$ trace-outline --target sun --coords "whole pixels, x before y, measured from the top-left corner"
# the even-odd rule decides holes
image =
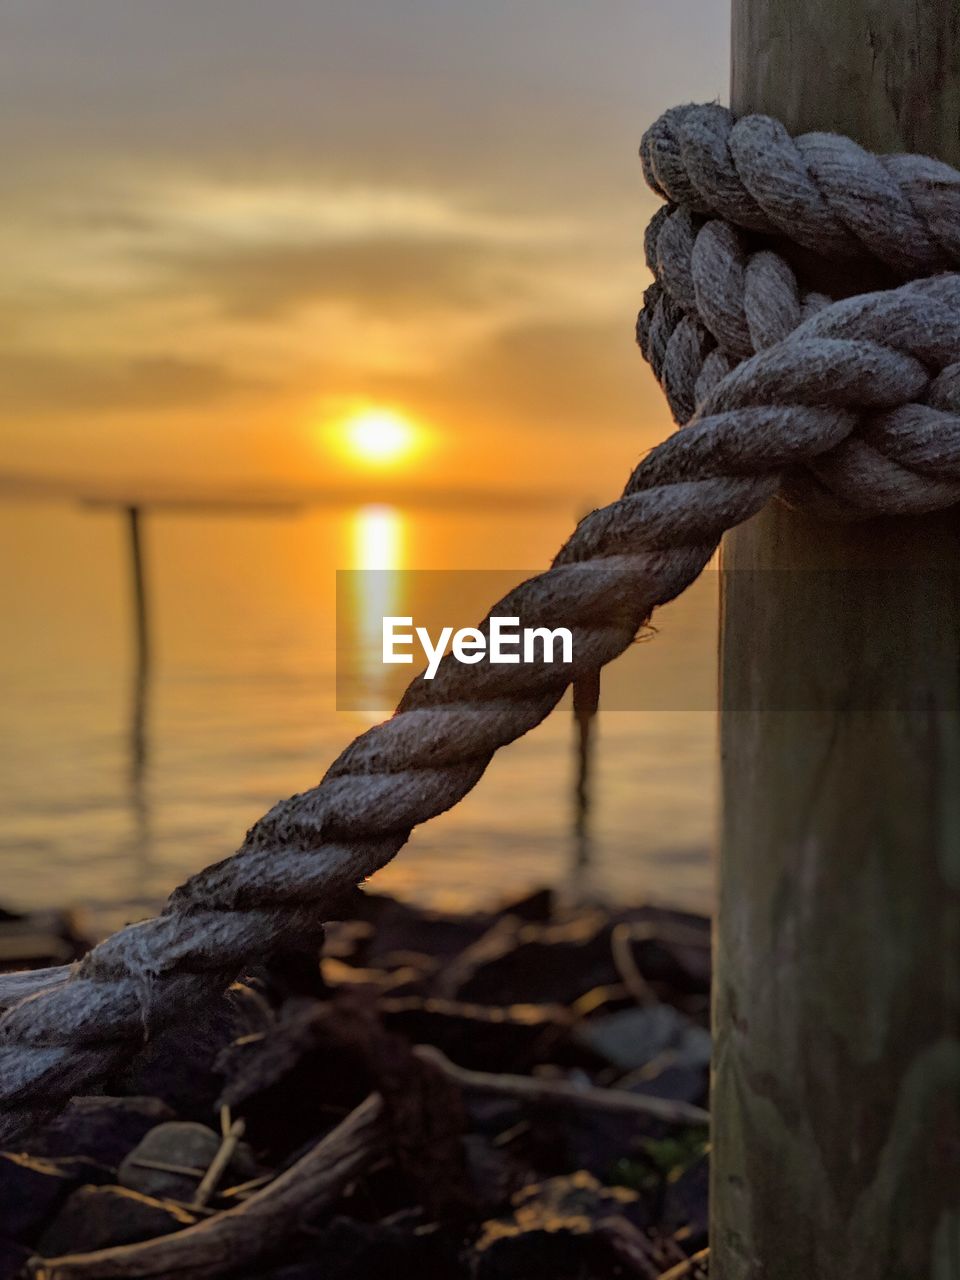
[[[419,445],[422,432],[409,418],[396,410],[380,407],[367,407],[353,412],[343,419],[337,432],[342,449],[353,461],[372,466],[384,467],[395,465],[408,457]]]

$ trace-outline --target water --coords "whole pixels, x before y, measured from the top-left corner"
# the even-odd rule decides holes
[[[0,507],[2,619],[0,670],[4,692],[0,738],[0,902],[13,907],[75,906],[98,931],[152,911],[176,882],[235,848],[249,825],[278,798],[312,786],[344,744],[371,722],[371,715],[334,709],[334,568],[533,569],[544,566],[572,523],[568,510],[509,513],[331,509],[282,518],[147,513],[144,527],[154,653],[146,720],[146,759],[136,768],[130,593],[124,523],[117,513],[25,502]],[[715,819],[715,714],[708,696],[701,692],[648,711],[603,711],[598,718],[590,828],[591,864],[575,891],[635,900],[647,898],[709,910],[712,894],[709,852]],[[571,889],[576,852],[573,830],[574,730],[566,704],[544,725],[497,756],[479,787],[454,810],[419,829],[394,863],[377,876],[377,887],[442,906],[462,906],[549,882]],[[658,614],[659,638],[625,657],[627,676],[663,687],[662,666],[713,687],[714,584],[707,582],[696,598]]]

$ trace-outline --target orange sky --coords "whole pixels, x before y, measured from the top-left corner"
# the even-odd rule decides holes
[[[667,104],[726,95],[728,5],[719,0],[127,0],[9,0],[0,19],[0,150],[5,233],[0,242],[0,473],[85,477],[142,487],[356,486],[367,469],[336,443],[343,417],[370,404],[401,412],[426,430],[394,482],[430,487],[534,487],[598,501],[615,493],[638,454],[669,430],[669,419],[631,338],[643,287],[642,228],[655,203],[643,186],[635,150],[643,127]]]

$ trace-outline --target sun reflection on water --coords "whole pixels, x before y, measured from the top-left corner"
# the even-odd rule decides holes
[[[363,689],[375,701],[383,688],[387,673],[382,661],[382,621],[385,616],[402,614],[403,610],[402,570],[404,566],[406,535],[406,522],[403,514],[394,508],[378,505],[358,509],[353,515],[353,569],[358,570],[352,575],[353,589],[352,628],[356,638],[356,670]]]
[[[354,568],[361,570],[396,570],[402,567],[404,547],[405,522],[401,513],[392,507],[377,505],[360,508],[354,514]]]

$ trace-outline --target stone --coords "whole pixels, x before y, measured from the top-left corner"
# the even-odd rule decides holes
[[[311,1243],[298,1262],[243,1275],[239,1280],[369,1280],[373,1276],[414,1277],[418,1280],[460,1280],[463,1274],[457,1263],[455,1251],[450,1242],[437,1230],[416,1231],[413,1223],[403,1226],[392,1223],[366,1221],[336,1217],[329,1224],[311,1231]]]
[[[487,1215],[495,1213],[508,1203],[512,1195],[537,1176],[530,1168],[519,1163],[506,1151],[496,1146],[479,1134],[467,1133],[462,1139],[475,1205],[478,1212]]]
[[[629,926],[632,934],[631,945],[635,961],[644,978],[655,985],[662,984],[678,995],[693,992],[709,992],[711,976],[711,921],[708,917],[650,905],[618,912],[613,923]]]
[[[664,1226],[671,1230],[683,1230],[690,1249],[699,1248],[706,1244],[708,1224],[709,1155],[705,1153],[675,1176],[668,1178],[665,1191],[662,1213]]]
[[[295,998],[285,1001],[268,1032],[241,1038],[221,1055],[218,1065],[225,1078],[220,1100],[236,1111],[241,1109],[247,1126],[247,1137],[268,1160],[281,1161],[285,1153],[328,1131],[348,1111],[358,1104],[376,1086],[358,1046],[346,1046],[337,1039],[335,1010],[331,1003]]]
[[[221,1145],[221,1137],[211,1129],[196,1122],[173,1121],[159,1125],[150,1130],[119,1166],[118,1181],[121,1186],[155,1198],[190,1202],[202,1177],[215,1157]],[[257,1167],[247,1147],[240,1143],[221,1182],[223,1186],[256,1176]],[[153,1168],[152,1163],[179,1167],[186,1172]],[[193,1175],[185,1170],[196,1170]]]
[[[487,915],[451,915],[415,907],[396,900],[365,893],[361,896],[363,909],[357,915],[374,924],[375,932],[368,945],[366,963],[373,967],[390,967],[390,957],[393,952],[413,951],[444,960],[454,957],[482,936],[490,926],[491,918]]]
[[[474,1246],[473,1273],[477,1280],[528,1280],[534,1276],[548,1276],[553,1280],[584,1280],[613,1274],[607,1245],[596,1237],[598,1223],[612,1217],[631,1219],[640,1201],[636,1193],[624,1187],[606,1187],[584,1170],[568,1176],[552,1178],[524,1188],[513,1197],[513,1215],[486,1221]]]
[[[29,1241],[35,1231],[55,1213],[66,1198],[81,1182],[101,1180],[105,1172],[91,1162],[79,1160],[54,1161],[24,1154],[2,1153],[0,1157],[0,1236]]]
[[[476,1280],[529,1280],[533,1277],[548,1277],[553,1280],[592,1280],[602,1274],[597,1269],[599,1252],[590,1236],[578,1230],[573,1222],[566,1220],[549,1224],[530,1225],[501,1235],[484,1237],[475,1247],[475,1256],[470,1274]]]
[[[119,1166],[118,1181],[121,1186],[150,1196],[187,1202],[192,1198],[201,1179],[220,1147],[220,1138],[212,1129],[195,1122],[174,1121],[159,1125],[149,1131]],[[181,1172],[150,1167],[154,1163],[176,1166],[185,1171]],[[192,1175],[185,1170],[195,1170]]]
[[[366,953],[375,930],[369,922],[360,920],[332,921],[325,925],[323,955],[363,967],[366,962]]]
[[[500,1005],[510,1003],[521,992],[525,1001],[536,1004],[560,1004],[569,1006],[596,987],[607,987],[620,982],[611,947],[611,926],[599,912],[589,912],[559,924],[526,923],[513,916],[502,917],[488,932],[439,975],[435,994],[482,1004]]]
[[[678,1060],[689,1066],[703,1066],[709,1063],[711,1046],[710,1033],[670,1005],[658,1004],[630,1009],[588,1022],[576,1032],[578,1040],[603,1057],[612,1066],[628,1071],[644,1066],[666,1051],[672,1051]]]
[[[381,999],[379,1006],[384,1026],[403,1035],[411,1042],[434,1044],[459,1065],[479,1070],[498,1071],[523,1071],[538,1063],[558,1060],[560,1047],[570,1039],[571,1017],[565,1010],[558,1006],[524,1004],[493,1008],[450,1000],[408,997]]]
[[[80,958],[91,946],[90,941],[83,936],[73,915],[70,911],[49,910],[25,914],[0,909],[0,970],[34,969],[69,963]]]
[[[661,937],[653,937],[636,941],[632,945],[635,960],[640,971],[648,982],[664,984],[674,992],[682,994],[706,994],[710,992],[711,974],[711,957],[709,933],[701,943],[692,941],[676,941],[668,935]]]
[[[507,901],[497,909],[498,916],[513,916],[528,922],[546,924],[553,918],[556,906],[556,894],[552,888],[546,887],[533,890],[516,899]]]
[[[78,1188],[68,1199],[37,1242],[37,1250],[41,1256],[51,1258],[71,1253],[91,1252],[99,1249],[142,1241],[173,1233],[195,1223],[199,1219],[181,1206],[159,1200],[119,1186],[85,1187]]]
[[[123,1094],[152,1096],[160,1099],[185,1119],[203,1121],[211,1115],[222,1087],[222,1077],[216,1069],[217,1056],[242,1032],[234,1000],[224,998],[205,1004],[203,1017],[195,1017],[192,1010],[155,1032],[130,1063],[120,1082]]]
[[[641,1115],[591,1113],[583,1107],[553,1108],[540,1116],[525,1149],[531,1163],[540,1168],[577,1169],[585,1170],[602,1180],[610,1178],[622,1161],[631,1159],[639,1144],[651,1134],[658,1132],[658,1122]]]
[[[26,1143],[26,1149],[32,1154],[49,1157],[81,1155],[88,1157],[109,1168],[117,1169],[123,1159],[153,1127],[175,1118],[173,1111],[159,1099],[152,1097],[93,1097],[73,1098],[62,1113]]]
[[[702,1106],[706,1103],[709,1086],[708,1064],[689,1060],[671,1049],[655,1058],[643,1067],[616,1082],[617,1087],[624,1090],[673,1101],[684,1102]]]
[[[31,1254],[31,1249],[14,1241],[0,1237],[0,1280],[15,1280],[22,1275],[24,1266]]]

